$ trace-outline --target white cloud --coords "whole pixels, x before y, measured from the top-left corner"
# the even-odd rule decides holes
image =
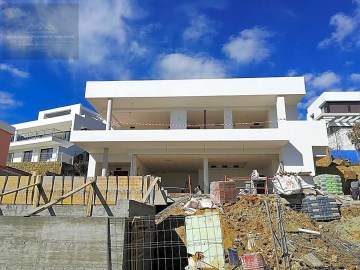
[[[312,87],[317,89],[321,89],[333,87],[341,81],[341,77],[332,71],[328,71],[318,74],[314,74],[308,73],[304,75],[305,79],[306,82]]]
[[[27,78],[29,77],[29,73],[21,70],[17,68],[10,65],[4,64],[0,64],[0,71],[4,71],[10,73],[12,76],[20,78]]]
[[[330,38],[327,38],[321,41],[318,45],[319,48],[323,48],[326,47],[332,43],[334,43],[342,47],[344,39],[351,35],[354,31],[358,23],[356,19],[353,17],[348,16],[342,13],[337,13],[331,17],[329,24],[336,29],[333,31]]]
[[[190,26],[184,30],[183,34],[183,38],[186,40],[197,40],[202,38],[205,37],[213,36],[217,32],[213,29],[215,28],[214,22],[210,20],[205,16],[204,15],[200,15],[195,17],[190,20]]]
[[[0,109],[8,108],[17,107],[22,105],[22,103],[14,98],[12,94],[9,93],[4,91],[0,91]]]
[[[129,49],[130,53],[135,56],[137,57],[141,57],[145,55],[147,53],[147,49],[144,47],[140,46],[138,42],[136,41],[132,41],[130,44]]]
[[[345,14],[341,12],[337,13],[330,18],[329,24],[333,29],[333,30],[330,36],[324,39],[318,44],[318,48],[325,48],[330,45],[334,45],[338,46],[342,49],[348,49],[346,50],[352,49],[355,45],[360,46],[360,27],[359,29],[360,23],[360,0],[353,0],[352,2],[356,5],[352,13],[353,14]]]
[[[203,78],[222,78],[226,76],[225,68],[220,61],[211,58],[200,56],[191,56],[175,53],[161,56],[155,65],[155,71],[156,75],[162,79],[180,79]]]
[[[292,69],[293,70],[289,70],[287,73],[287,77],[288,76],[292,77],[297,75],[298,74],[297,71]]]
[[[237,37],[231,37],[228,43],[223,46],[223,52],[230,58],[241,64],[246,64],[259,62],[269,57],[271,53],[270,45],[268,39],[274,35],[270,32],[265,30],[259,27],[252,27],[254,28],[242,30]]]
[[[360,73],[352,73],[349,77],[350,80],[354,82],[360,82]]]

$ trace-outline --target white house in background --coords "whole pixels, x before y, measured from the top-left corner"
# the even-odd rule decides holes
[[[354,125],[355,123],[360,122],[360,92],[324,92],[307,108],[307,120],[323,120],[326,122],[329,141],[329,146],[331,150],[331,154],[337,157],[349,158],[351,161],[356,162],[358,158],[356,154],[355,147],[351,143],[347,135],[349,131]]]
[[[83,127],[80,123],[85,123],[88,128],[99,129],[105,129],[105,124],[98,114],[86,108],[80,104],[68,106],[42,111],[39,112],[37,120],[13,125],[15,132],[11,139],[7,161],[16,163],[21,162],[37,162],[60,161],[68,163],[72,163],[75,156],[85,151],[74,145],[70,140],[70,136],[73,129],[81,130]],[[74,120],[77,121],[78,126],[74,126]]]
[[[71,134],[71,141],[83,149],[90,153],[88,172],[88,176],[105,175],[110,171],[116,175],[136,175],[153,174],[162,177],[164,186],[184,186],[190,174],[193,186],[199,185],[208,193],[210,181],[222,180],[226,176],[250,176],[252,171],[256,168],[261,175],[273,176],[281,164],[285,171],[315,173],[314,159],[324,155],[328,143],[325,123],[317,121],[298,121],[297,104],[306,92],[303,77],[211,79],[179,80],[119,81],[102,81],[86,82],[86,98],[92,105],[106,120],[106,127],[98,130],[82,130],[76,127]]]

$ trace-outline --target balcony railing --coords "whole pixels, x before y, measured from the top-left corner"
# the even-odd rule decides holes
[[[58,162],[56,161],[64,162],[69,164],[73,164],[73,157],[65,153],[57,153],[59,154],[51,153],[47,153],[45,154],[36,155],[28,156],[23,156],[21,160],[17,160],[15,156],[13,155],[9,155],[7,161],[8,162],[18,163],[21,162]]]
[[[33,132],[18,134],[15,137],[14,134],[11,138],[11,142],[23,141],[41,138],[48,137],[55,137],[64,140],[69,141],[70,139],[70,131],[62,131],[54,129],[50,129],[52,130],[44,130]]]

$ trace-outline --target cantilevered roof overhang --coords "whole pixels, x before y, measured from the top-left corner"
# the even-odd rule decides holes
[[[179,107],[192,107],[196,108],[242,106],[275,106],[277,96],[284,96],[286,105],[296,105],[306,93],[304,79],[303,77],[274,77],[270,78],[243,78],[221,79],[167,80],[127,81],[93,81],[87,82],[85,97],[98,112],[102,115],[106,115],[107,101],[109,98],[113,98],[113,111],[120,110],[143,109],[159,109]]]

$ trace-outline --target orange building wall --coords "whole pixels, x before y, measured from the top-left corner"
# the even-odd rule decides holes
[[[0,130],[0,166],[5,166],[8,154],[9,147],[11,136],[11,134],[1,129]]]

